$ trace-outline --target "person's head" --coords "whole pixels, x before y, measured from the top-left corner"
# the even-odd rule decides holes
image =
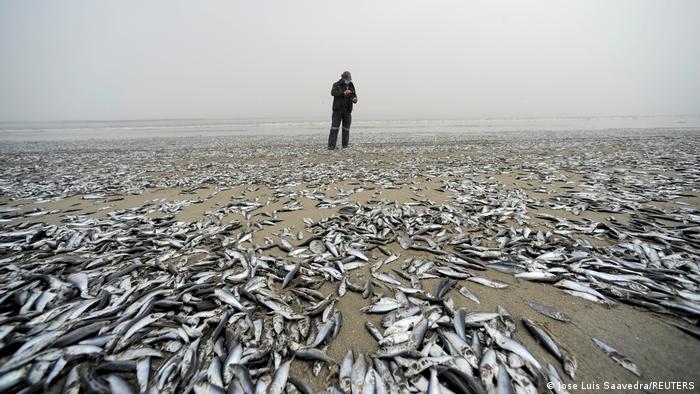
[[[348,84],[352,81],[351,74],[349,71],[346,71],[341,74],[341,78],[345,81],[346,84]]]

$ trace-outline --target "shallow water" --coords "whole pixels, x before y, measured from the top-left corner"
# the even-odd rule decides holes
[[[248,136],[263,135],[315,135],[327,133],[330,123],[330,116],[326,119],[321,118],[307,119],[175,119],[96,121],[34,122],[0,122],[0,141],[28,141],[143,138],[244,135]],[[482,133],[544,131],[568,131],[624,129],[677,129],[700,128],[700,115],[660,116],[580,117],[483,118],[467,119],[387,120],[365,120],[360,113],[354,113],[352,132],[373,133]]]

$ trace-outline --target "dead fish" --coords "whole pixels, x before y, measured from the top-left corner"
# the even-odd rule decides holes
[[[383,297],[373,304],[373,305],[361,308],[361,312],[366,313],[385,313],[399,308],[403,306],[403,304],[394,299],[387,297]]]
[[[232,306],[236,309],[242,312],[247,312],[247,310],[240,302],[236,296],[232,293],[224,289],[215,289],[214,294],[222,301]]]
[[[286,288],[291,282],[299,271],[299,265],[295,265],[293,269],[288,272],[283,281],[282,288]]]
[[[272,380],[267,389],[268,394],[282,394],[282,393],[287,382],[289,376],[289,372],[292,360],[284,361],[276,371]]]
[[[371,275],[377,279],[387,283],[395,285],[400,286],[403,284],[391,275],[387,273],[381,272],[377,273],[375,272]]]
[[[468,280],[491,288],[502,289],[508,287],[508,285],[500,282],[490,280],[485,278],[473,276],[470,277],[466,279]]]
[[[496,391],[496,379],[498,368],[496,353],[493,349],[488,349],[481,358],[479,366],[479,376],[481,380],[486,389],[486,391],[491,393]]]
[[[458,288],[458,292],[466,298],[476,303],[476,304],[480,304],[480,302],[478,298],[464,286],[459,286]]]
[[[365,324],[366,327],[371,336],[378,342],[382,341],[384,339],[384,335],[377,329],[371,321],[366,321]]]
[[[398,356],[413,357],[420,357],[420,353],[416,349],[414,343],[406,342],[401,344],[383,347],[372,353],[372,357],[381,358],[393,358]]]
[[[345,251],[348,253],[348,254],[358,258],[359,259],[364,261],[368,263],[369,259],[362,251],[352,248],[350,248]]]
[[[81,199],[86,200],[101,200],[105,198],[103,195],[95,194],[86,194],[81,197]]]
[[[471,274],[464,272],[457,271],[453,269],[445,267],[442,267],[435,269],[435,271],[444,276],[455,279],[466,279],[472,276]]]
[[[342,360],[339,372],[339,381],[341,390],[345,393],[349,393],[352,389],[352,376],[354,360],[354,356],[352,350],[348,348],[348,351]]]
[[[549,317],[556,320],[564,322],[571,322],[571,319],[565,314],[553,308],[540,304],[532,302],[527,302],[526,300],[526,304],[539,313]]]
[[[107,376],[106,380],[112,393],[127,394],[135,393],[134,392],[133,388],[122,378],[115,374],[110,374],[112,375]]]
[[[513,276],[520,279],[525,279],[530,281],[541,282],[546,282],[551,283],[558,280],[558,276],[552,273],[539,271],[532,271],[528,272],[523,272],[514,274]]]
[[[403,234],[398,238],[400,246],[404,249],[406,249],[406,250],[411,248],[412,244],[411,238],[409,237],[405,234]]]
[[[327,249],[326,248],[325,244],[320,240],[315,240],[311,241],[309,245],[309,249],[314,253],[317,254],[321,254],[325,253]]]
[[[617,350],[603,342],[595,338],[591,338],[593,342],[609,356],[620,365],[637,376],[641,378],[641,372],[638,366],[624,355]]]
[[[564,370],[571,379],[575,379],[575,374],[577,367],[577,362],[575,358],[568,349],[562,346],[560,342],[543,326],[529,319],[522,319],[523,323],[527,329],[539,343],[540,343],[563,364]]]
[[[357,356],[353,364],[351,372],[351,392],[354,394],[362,393],[363,391],[366,373],[367,373],[367,367],[365,358],[364,354],[360,353]]]
[[[496,330],[487,325],[485,327],[486,331],[494,340],[497,345],[503,349],[513,352],[529,363],[534,367],[539,370],[541,369],[541,365],[523,345],[516,341],[505,336]]]
[[[8,392],[12,388],[24,382],[27,375],[29,371],[29,365],[21,368],[15,369],[8,372],[2,373],[0,376],[0,391],[4,392]]]
[[[323,361],[330,364],[335,364],[335,360],[326,354],[325,352],[315,348],[306,347],[308,348],[302,348],[295,350],[295,356],[300,359],[305,360],[316,360]]]
[[[491,312],[469,312],[464,315],[464,321],[466,325],[471,326],[480,327],[484,323],[498,318],[500,314]]]
[[[355,214],[358,210],[358,207],[356,206],[342,206],[338,211],[339,214],[344,215],[351,215]]]
[[[279,247],[286,252],[289,253],[294,249],[293,245],[286,240],[284,239],[280,239],[280,242]]]
[[[509,274],[517,274],[526,271],[526,267],[518,264],[506,262],[501,262],[499,263],[494,263],[486,264],[486,267],[497,271]]]

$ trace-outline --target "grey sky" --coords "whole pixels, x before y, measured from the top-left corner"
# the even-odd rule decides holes
[[[0,121],[167,118],[330,117],[330,86],[345,68],[352,71],[359,98],[356,115],[365,118],[460,118],[516,116],[700,114],[700,1],[609,1],[228,1],[56,1],[0,0]]]

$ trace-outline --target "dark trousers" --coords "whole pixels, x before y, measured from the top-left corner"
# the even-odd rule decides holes
[[[349,136],[351,121],[351,112],[332,111],[332,123],[329,135],[328,146],[329,149],[334,149],[336,145],[338,133],[342,121],[342,137],[341,141],[342,147],[347,147],[349,143]]]

